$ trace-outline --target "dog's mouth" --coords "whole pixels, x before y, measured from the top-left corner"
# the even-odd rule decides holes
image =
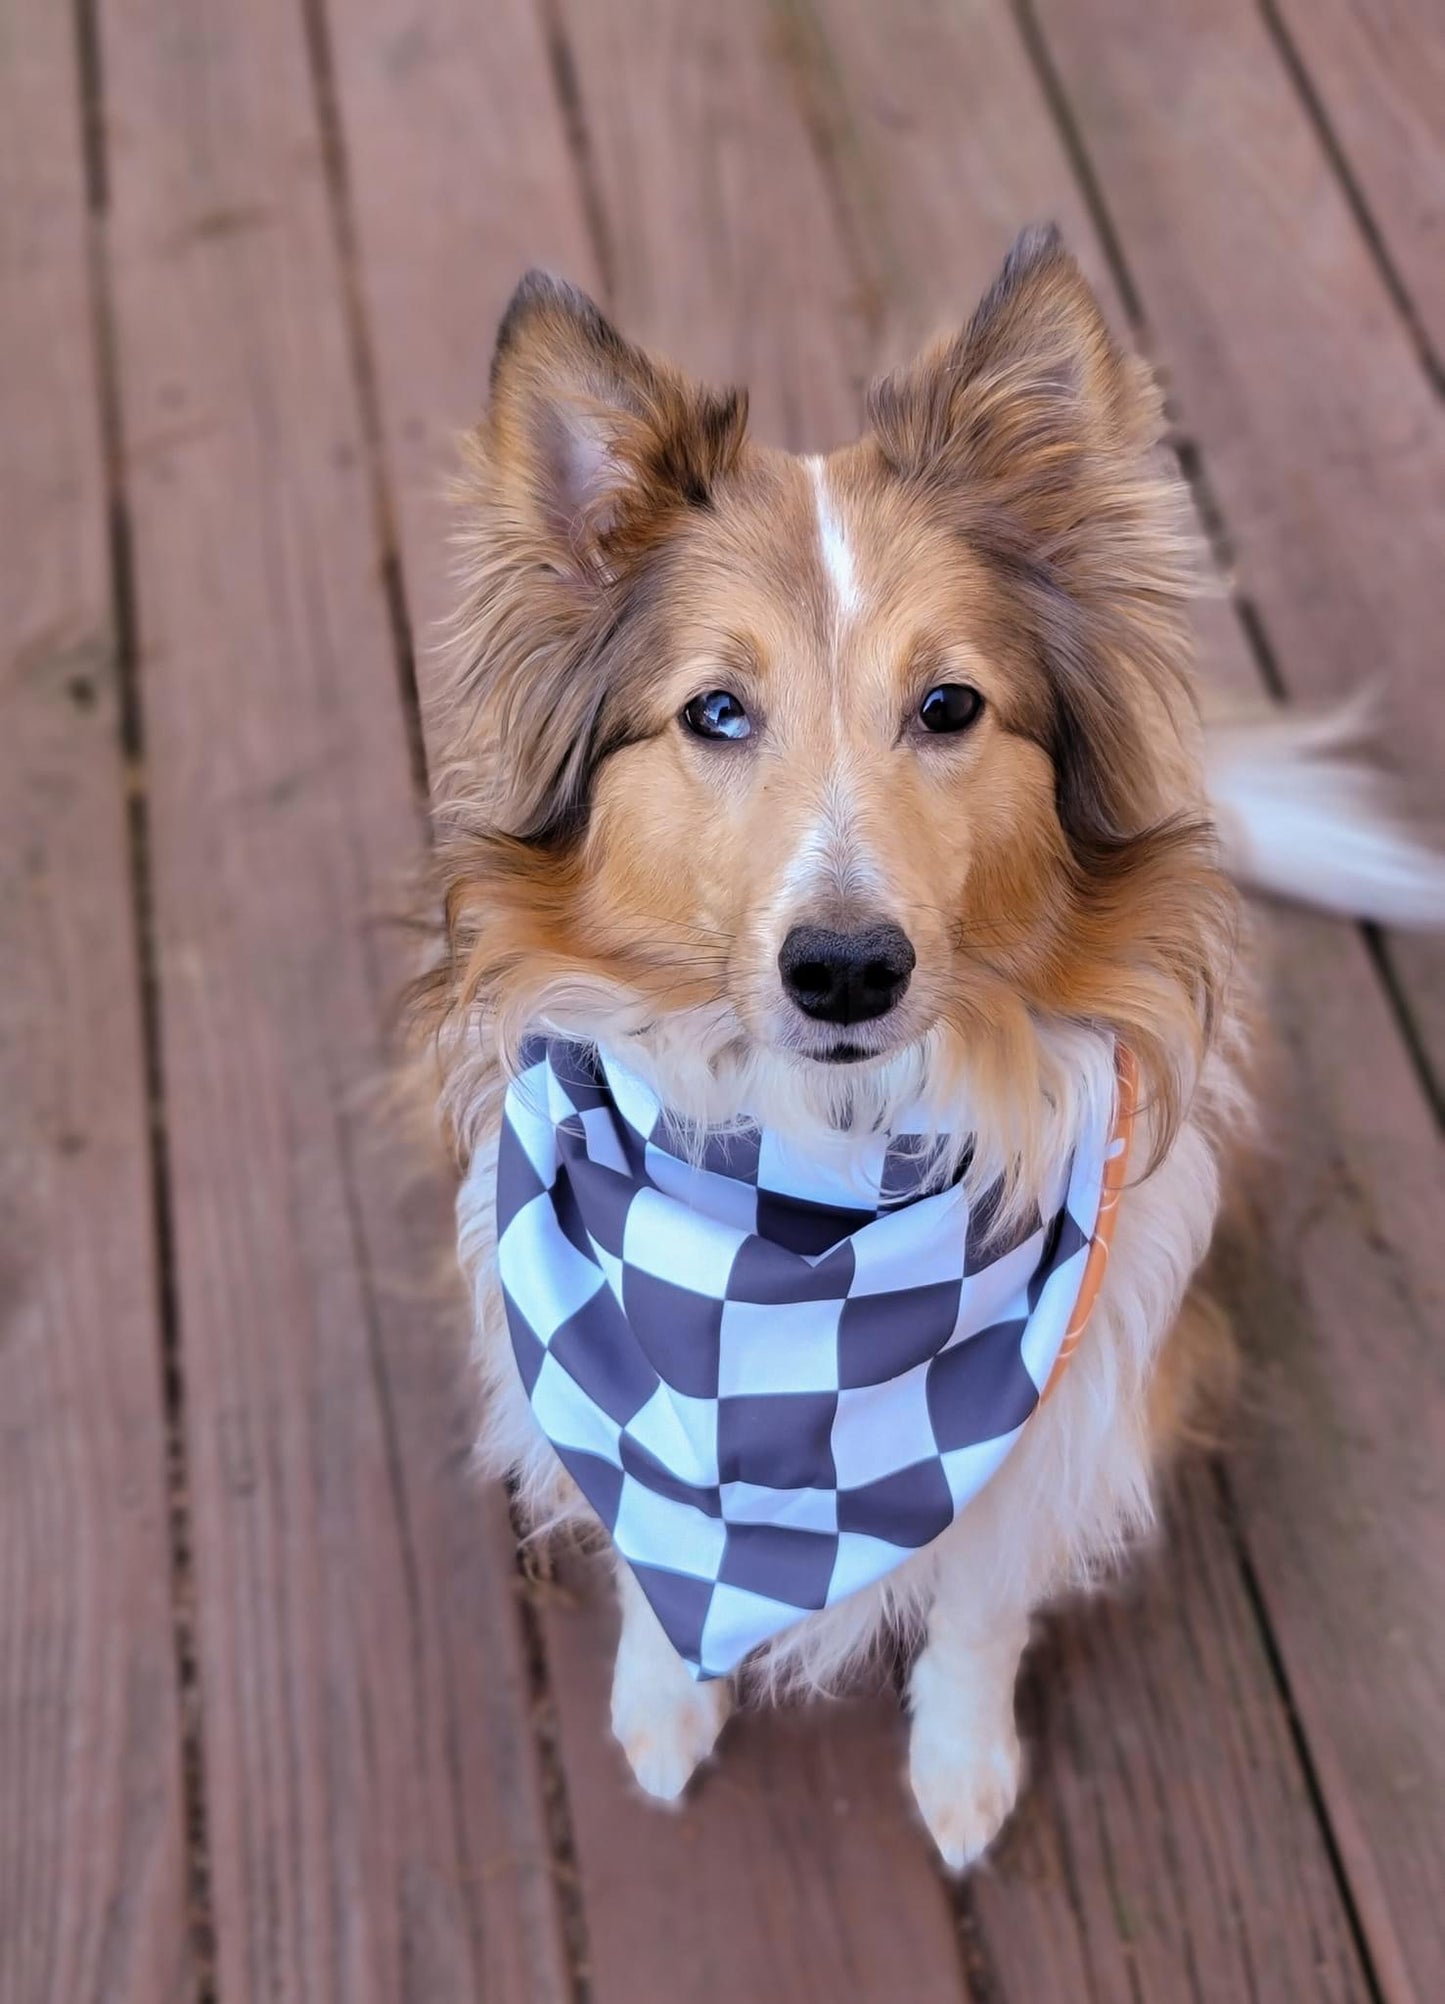
[[[910,1006],[870,1021],[832,1024],[804,1018],[798,1011],[789,1011],[790,1019],[769,1026],[772,1032],[765,1041],[807,1066],[849,1067],[882,1062],[894,1057],[925,1033],[931,1018],[925,1010]]]
[[[887,1029],[880,1023],[871,1034],[857,1025],[839,1026],[823,1034],[824,1025],[813,1025],[800,1037],[795,1030],[783,1042],[794,1058],[810,1066],[847,1067],[888,1060],[915,1039],[918,1033],[916,1024],[905,1025],[900,1022],[895,1026],[890,1023]]]
[[[858,1043],[846,1040],[840,1040],[832,1045],[809,1054],[817,1062],[832,1065],[845,1065],[858,1063],[883,1054]]]

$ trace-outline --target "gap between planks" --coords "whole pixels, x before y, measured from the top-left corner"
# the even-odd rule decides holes
[[[549,1674],[541,1598],[545,1593],[559,1591],[544,1545],[537,1543],[535,1561],[515,1497],[509,1494],[509,1520],[515,1544],[516,1585],[525,1649],[533,1727],[537,1742],[547,1828],[574,2004],[592,2004],[591,1965],[586,1916],[566,1774],[560,1751],[560,1728]]]
[[[551,83],[576,182],[579,203],[605,307],[612,311],[616,286],[615,248],[601,189],[592,138],[572,46],[558,0],[534,0],[546,54]]]
[[[1245,1594],[1257,1626],[1268,1669],[1276,1691],[1362,1971],[1373,2004],[1385,2004],[1384,1989],[1376,1969],[1363,1919],[1339,1844],[1326,1798],[1267,1605],[1267,1601],[1246,1537],[1227,1467],[1218,1455],[1210,1457],[1209,1471],[1219,1502],[1221,1517],[1233,1550]]]
[[[431,845],[430,777],[413,627],[401,558],[397,508],[385,445],[379,376],[366,310],[344,124],[338,99],[327,0],[299,0],[325,168],[327,200],[343,287],[343,307],[382,567],[382,578],[423,842]],[[581,1898],[565,1773],[562,1766],[543,1633],[534,1600],[520,1524],[509,1498],[509,1517],[516,1542],[516,1588],[531,1702],[530,1709],[569,1981],[574,2004],[591,2004],[585,1910]],[[579,94],[561,24],[545,0],[537,0],[547,38],[550,76],[568,137],[601,272],[607,273],[605,224],[591,184]]]
[[[196,1576],[186,1428],[186,1390],[176,1290],[170,1168],[152,883],[145,719],[136,626],[133,552],[126,486],[108,232],[109,187],[108,140],[97,0],[72,0],[88,212],[89,287],[106,493],[108,552],[119,710],[133,937],[138,977],[151,1210],[153,1218],[160,1345],[158,1361],[164,1413],[166,1505],[173,1649],[180,1719],[187,1909],[195,1978],[195,2004],[216,2004],[215,1949],[199,1665],[195,1639]]]
[[[320,134],[330,218],[343,291],[343,310],[381,563],[381,581],[387,608],[413,782],[423,823],[424,838],[429,841],[429,769],[422,723],[414,639],[399,551],[396,511],[383,447],[379,389],[373,346],[364,308],[343,125],[337,101],[326,0],[299,0],[318,130]]]
[[[1445,363],[1435,349],[1421,313],[1332,122],[1326,105],[1303,53],[1278,7],[1278,0],[1259,0],[1262,20],[1317,137],[1320,146],[1403,325],[1416,351],[1421,369],[1439,396],[1445,396]]]
[[[217,2004],[216,1954],[199,1666],[195,1636],[197,1594],[186,1429],[186,1388],[176,1291],[171,1186],[151,861],[146,729],[135,613],[135,580],[126,475],[108,231],[109,185],[106,104],[97,0],[73,0],[83,139],[94,354],[102,419],[110,577],[120,692],[119,736],[124,767],[129,869],[141,1001],[150,1191],[156,1234],[173,1645],[180,1694],[188,1914],[195,1973],[195,2004]],[[380,440],[375,378],[355,273],[355,249],[347,206],[342,140],[330,84],[327,33],[321,0],[301,0],[345,297],[344,309],[382,558],[382,578],[418,809],[424,816],[428,785],[409,621]],[[581,1970],[573,1972],[575,2004],[587,2004]]]

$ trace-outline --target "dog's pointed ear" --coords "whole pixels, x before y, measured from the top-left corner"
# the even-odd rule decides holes
[[[533,271],[521,281],[502,319],[492,363],[490,408],[483,434],[484,449],[516,520],[542,539],[557,570],[599,582],[611,579],[683,509],[705,505],[738,456],[746,429],[746,400],[740,392],[705,389],[623,339],[584,293],[547,273]]]
[[[1076,514],[1079,482],[1093,464],[1143,456],[1160,435],[1160,401],[1148,369],[1116,344],[1085,277],[1051,225],[1027,230],[1016,240],[998,276],[963,333],[935,344],[912,364],[874,385],[868,403],[873,433],[888,462],[901,475],[981,487],[1000,494],[1040,531],[1065,526]]]
[[[974,550],[994,563],[1052,691],[1047,747],[1055,768],[1059,819],[1079,858],[1097,857],[1156,821],[1162,811],[1143,734],[1145,716],[1188,701],[1179,666],[1188,657],[1182,613],[1193,579],[1193,543],[1181,526],[1181,485],[1154,454],[1163,421],[1160,398],[1148,367],[1117,344],[1083,275],[1052,228],[1024,233],[967,328],[875,387],[870,400],[874,443],[895,476],[922,489]]]

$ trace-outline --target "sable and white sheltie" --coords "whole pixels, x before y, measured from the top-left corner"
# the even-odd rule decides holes
[[[1151,1519],[1151,1488],[1203,1392],[1228,1366],[1221,1321],[1190,1287],[1216,1221],[1223,1156],[1250,1124],[1247,956],[1233,877],[1389,920],[1445,917],[1443,866],[1390,823],[1329,720],[1208,723],[1192,680],[1180,483],[1160,453],[1161,402],[1147,368],[1116,345],[1077,266],[1046,229],[1024,235],[967,328],[872,388],[863,438],[825,457],[796,457],[749,440],[744,396],[700,387],[628,343],[569,285],[533,273],[517,289],[498,334],[488,413],[469,443],[462,518],[463,600],[432,720],[443,943],[413,996],[417,1046],[458,1162],[484,1168],[495,1147],[509,1066],[531,1026],[623,1048],[669,1110],[707,1124],[762,1106],[794,1142],[877,1128],[921,1097],[943,1133],[964,1106],[975,1131],[970,1177],[1023,1207],[1074,1144],[1081,1106],[1119,1039],[1138,1063],[1142,1115],[1106,1278],[1083,1346],[995,1479],[942,1536],[884,1579],[768,1643],[746,1667],[749,1688],[828,1685],[890,1633],[910,1643],[911,1782],[922,1815],[948,1864],[976,1860],[1010,1813],[1021,1775],[1012,1692],[1032,1613],[1059,1591],[1096,1579]],[[728,1684],[692,1680],[620,1563],[622,1623],[611,1720],[640,1785],[674,1799],[712,1748],[731,1702]],[[484,1203],[461,1218],[486,1403],[481,1446],[534,1527],[585,1523],[588,1510],[535,1424],[509,1352]],[[791,979],[782,942],[799,925],[903,941],[901,964],[867,1010],[830,1010]]]

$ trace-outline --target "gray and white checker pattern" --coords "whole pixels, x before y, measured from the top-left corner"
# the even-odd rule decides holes
[[[498,1269],[516,1361],[538,1423],[630,1565],[668,1635],[695,1676],[724,1675],[770,1636],[880,1577],[940,1534],[997,1469],[1037,1404],[1073,1313],[1097,1216],[1110,1108],[1059,1175],[1043,1214],[1010,1240],[990,1243],[987,1199],[971,1211],[963,1187],[928,1188],[928,1160],[916,1136],[880,1137],[846,1168],[805,1160],[763,1126],[707,1136],[699,1156],[644,1084],[613,1059],[570,1040],[531,1038],[507,1096],[496,1175]]]

